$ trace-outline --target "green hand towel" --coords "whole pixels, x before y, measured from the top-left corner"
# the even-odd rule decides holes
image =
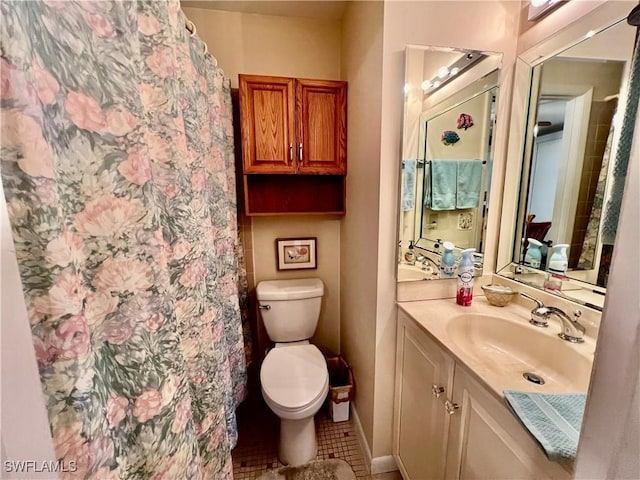
[[[457,171],[457,183],[456,206],[459,209],[474,208],[478,207],[480,202],[482,171],[483,164],[481,160],[475,159],[471,160],[458,160]]]
[[[549,459],[553,461],[573,460],[575,459],[585,406],[586,394],[575,393],[569,394],[542,394],[529,392],[511,391],[504,391],[505,398],[512,410],[542,447]]]
[[[427,197],[427,207],[433,210],[454,210],[456,207],[456,200],[457,162],[454,160],[431,160],[430,167],[430,196]]]

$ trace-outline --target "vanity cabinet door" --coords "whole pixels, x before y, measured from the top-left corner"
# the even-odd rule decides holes
[[[297,147],[298,173],[317,174],[346,174],[346,103],[347,83],[342,81],[296,79]]]
[[[296,173],[295,157],[296,147],[294,85],[294,78],[247,75],[239,75],[240,105],[240,114],[244,173]]]
[[[342,81],[314,80],[240,74],[239,78],[240,90],[240,112],[242,131],[243,169],[245,174],[294,174],[327,174],[346,175],[346,105],[347,83]]]
[[[536,443],[511,412],[463,369],[457,366],[451,402],[458,407],[451,416],[450,432],[448,443],[446,469],[446,478],[470,480],[475,479],[528,479],[537,480],[550,478],[559,479],[569,479],[573,476],[558,463],[550,462]]]
[[[447,439],[450,417],[445,410],[445,400],[449,396],[453,382],[454,362],[426,333],[422,332],[404,312],[400,311],[397,336],[396,381],[396,389],[394,415],[394,456],[404,479],[411,480],[442,479],[444,475]],[[436,396],[433,390],[434,387],[444,389]]]

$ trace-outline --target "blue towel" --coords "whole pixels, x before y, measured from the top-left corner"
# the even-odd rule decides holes
[[[473,159],[475,160],[457,160],[457,183],[456,208],[460,209],[475,208],[479,206],[480,200],[482,169],[483,165],[481,160]]]
[[[515,391],[503,391],[509,406],[540,444],[551,461],[575,460],[581,426],[585,408],[586,394],[575,393],[569,394],[545,394]]]
[[[417,161],[414,159],[408,159],[402,161],[402,173],[403,177],[402,190],[402,209],[404,212],[413,210],[415,202],[416,167]]]
[[[430,167],[430,179],[428,193],[425,197],[425,206],[433,210],[455,210],[456,206],[456,192],[457,162],[454,160],[431,160]]]
[[[628,168],[634,134],[635,120],[640,102],[640,35],[636,40],[636,46],[631,65],[631,73],[628,86],[626,106],[621,124],[619,144],[617,148],[611,181],[612,186],[606,206],[602,228],[602,244],[613,245],[615,240]]]

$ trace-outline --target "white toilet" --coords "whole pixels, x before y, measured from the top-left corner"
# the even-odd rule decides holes
[[[280,419],[279,460],[286,465],[298,465],[315,459],[317,450],[314,416],[325,401],[329,388],[329,379],[326,361],[320,350],[309,342],[317,326],[324,289],[321,279],[305,279],[266,281],[259,282],[256,290],[259,307],[268,336],[276,345],[268,352],[261,367],[260,376],[262,392],[265,402]]]

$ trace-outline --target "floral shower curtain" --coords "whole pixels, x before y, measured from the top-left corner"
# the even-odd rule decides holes
[[[74,461],[78,471],[67,474],[72,478],[111,479],[220,479],[232,476],[230,451],[236,442],[235,407],[245,397],[246,377],[246,281],[237,230],[230,85],[200,40],[188,34],[178,0],[138,2],[40,0],[0,2],[2,177],[56,454],[67,465]]]

